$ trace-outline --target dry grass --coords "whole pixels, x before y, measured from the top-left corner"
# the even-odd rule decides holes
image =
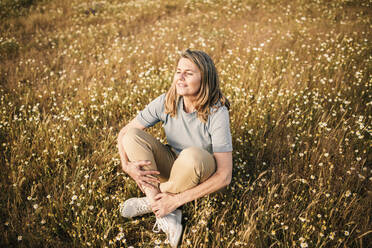
[[[371,164],[371,69],[371,3],[367,1],[307,1],[303,0],[261,1],[159,1],[37,1],[27,12],[23,7],[21,16],[4,18],[0,26],[0,144],[2,172],[0,176],[0,245],[7,247],[131,247],[166,247],[165,235],[152,234],[153,216],[149,215],[131,220],[124,219],[117,214],[120,201],[140,194],[133,181],[120,171],[116,139],[119,129],[150,101],[168,88],[179,52],[187,48],[205,50],[215,61],[221,77],[223,90],[232,103],[231,122],[234,146],[234,170],[233,181],[226,193],[213,195],[185,205],[183,209],[185,228],[181,247],[367,247],[371,240],[372,171]],[[158,126],[149,131],[164,139],[162,129]]]

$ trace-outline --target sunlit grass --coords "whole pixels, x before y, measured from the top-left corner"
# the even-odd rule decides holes
[[[224,91],[233,105],[230,113],[234,147],[234,162],[233,181],[226,192],[202,198],[183,207],[184,224],[183,247],[367,247],[372,235],[371,214],[371,115],[372,111],[371,92],[371,3],[367,1],[248,1],[35,1],[28,10],[5,18],[0,25],[0,144],[2,173],[0,186],[1,246],[100,247],[168,247],[165,235],[151,232],[155,219],[153,215],[127,220],[118,214],[119,203],[128,198],[142,195],[132,180],[120,170],[116,140],[119,130],[151,100],[168,89],[179,52],[187,48],[205,50],[216,62]],[[150,129],[151,133],[164,140],[161,126]]]

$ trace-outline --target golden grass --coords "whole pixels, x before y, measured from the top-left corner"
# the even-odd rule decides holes
[[[234,162],[233,181],[226,192],[202,198],[183,207],[185,230],[181,247],[367,247],[371,240],[371,122],[371,3],[367,1],[307,1],[303,0],[259,1],[255,0],[237,1],[159,1],[63,1],[39,1],[30,8],[26,15],[3,19],[0,25],[0,145],[2,170],[0,190],[0,245],[7,247],[167,247],[166,235],[151,233],[155,218],[151,215],[130,220],[119,217],[118,204],[127,198],[141,195],[134,182],[120,170],[116,139],[119,130],[151,100],[168,89],[179,52],[187,48],[204,50],[215,60],[222,82],[223,90],[232,103],[231,124],[234,146]],[[149,131],[164,140],[162,129],[158,126]]]

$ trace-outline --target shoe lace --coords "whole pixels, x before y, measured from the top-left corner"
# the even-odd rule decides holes
[[[149,207],[145,201],[144,204],[140,204],[136,206],[138,211],[141,212],[147,212],[149,208]]]
[[[156,221],[152,229],[152,230],[154,233],[158,233],[162,230],[167,230],[167,225],[166,221],[162,218],[156,218]]]

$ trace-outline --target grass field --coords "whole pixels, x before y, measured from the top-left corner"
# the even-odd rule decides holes
[[[128,198],[142,195],[132,180],[120,170],[116,140],[119,130],[154,98],[169,88],[179,53],[187,48],[205,50],[215,61],[222,83],[223,91],[232,104],[230,116],[234,148],[233,180],[226,193],[205,197],[183,206],[184,232],[181,247],[368,247],[372,242],[372,138],[372,76],[372,2],[345,0],[230,0],[133,1],[111,0],[107,1],[53,0],[2,0],[0,4],[0,166],[0,247],[168,247],[165,234],[156,234],[151,231],[156,217],[149,215],[131,220],[122,218],[118,212],[118,204]],[[164,141],[164,135],[160,125],[148,130]]]

